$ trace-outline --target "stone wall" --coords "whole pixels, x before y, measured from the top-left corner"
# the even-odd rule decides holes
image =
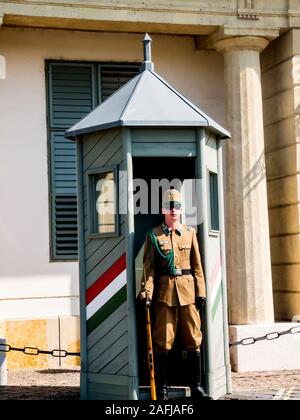
[[[35,319],[22,319],[6,320],[0,321],[0,336],[6,338],[6,343],[13,347],[22,349],[25,347],[36,347],[40,350],[65,350],[68,352],[80,353],[79,321],[79,317],[51,317],[53,318]],[[29,369],[48,369],[69,368],[80,365],[80,358],[76,356],[70,356],[62,358],[41,354],[35,356],[23,354],[22,352],[11,351],[6,353],[8,370]]]

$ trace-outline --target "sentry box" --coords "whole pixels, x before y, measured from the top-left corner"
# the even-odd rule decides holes
[[[66,137],[77,141],[80,285],[81,355],[81,399],[150,399],[146,352],[145,311],[139,304],[138,298],[142,269],[142,251],[147,230],[162,222],[159,198],[165,182],[173,182],[173,187],[180,188],[185,199],[185,210],[182,222],[194,226],[198,232],[207,289],[207,303],[203,320],[202,371],[203,385],[208,393],[216,400],[230,391],[230,375],[226,287],[224,221],[223,213],[222,140],[230,137],[229,133],[177,91],[155,72],[151,58],[151,39],[146,35],[144,41],[144,60],[140,73],[74,126],[66,132]],[[180,346],[180,332],[171,355],[170,383],[174,397],[188,395],[185,361],[185,355]]]

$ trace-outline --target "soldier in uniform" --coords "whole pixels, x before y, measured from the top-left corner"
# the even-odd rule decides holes
[[[155,320],[153,328],[153,340],[156,347],[156,371],[158,375],[158,399],[167,399],[167,373],[168,353],[173,347],[178,323],[180,323],[182,334],[182,341],[185,348],[188,352],[189,364],[190,368],[189,373],[192,398],[208,398],[200,384],[200,347],[202,339],[201,326],[199,311],[204,306],[206,298],[205,284],[198,243],[195,230],[180,223],[180,218],[182,213],[180,192],[171,188],[164,193],[162,211],[165,221],[162,225],[156,227],[147,233],[144,251],[144,271],[140,296],[144,301],[146,305],[150,305],[153,301],[155,305]]]

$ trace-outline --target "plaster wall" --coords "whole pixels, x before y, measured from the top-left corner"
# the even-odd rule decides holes
[[[6,74],[4,79],[0,79],[0,213],[0,319],[10,319],[78,315],[78,262],[50,262],[49,207],[46,101],[45,59],[59,60],[137,62],[142,60],[142,35],[31,29],[2,28],[0,32],[0,53],[6,60]],[[154,35],[153,40],[153,49],[152,54],[156,71],[193,102],[223,125],[225,119],[224,102],[223,58],[214,51],[195,51],[193,38],[188,36],[170,36]]]

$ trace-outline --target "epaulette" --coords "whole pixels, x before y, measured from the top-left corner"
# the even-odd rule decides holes
[[[189,231],[193,231],[193,227],[191,226],[187,226],[187,230]]]
[[[147,232],[151,232],[154,233],[157,237],[160,233],[160,230],[161,226],[157,226],[152,228]]]

